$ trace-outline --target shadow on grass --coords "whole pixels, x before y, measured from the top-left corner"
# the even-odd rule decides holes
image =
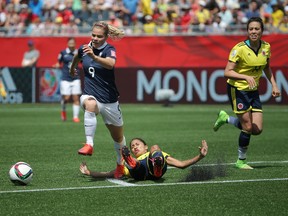
[[[210,166],[197,166],[191,167],[190,171],[185,178],[180,181],[183,182],[201,181],[205,181],[213,179],[217,177],[223,177],[227,176],[227,166],[222,163],[221,163],[218,161],[216,165]]]

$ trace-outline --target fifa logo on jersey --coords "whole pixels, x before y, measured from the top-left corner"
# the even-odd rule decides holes
[[[0,70],[0,103],[22,103],[23,101],[23,96],[21,92],[17,92],[17,88],[12,77],[10,72],[8,68],[6,67],[7,68],[3,68],[1,72]]]

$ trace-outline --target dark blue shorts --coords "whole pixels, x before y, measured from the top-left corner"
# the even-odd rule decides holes
[[[158,178],[156,178],[153,174],[153,169],[152,160],[150,160],[154,157],[159,156],[163,157],[164,161],[164,164],[162,170],[162,175],[160,178],[162,177],[165,173],[167,170],[167,165],[166,160],[163,155],[161,151],[156,151],[158,152],[153,153],[153,157],[150,153],[149,156],[142,160],[140,160],[140,166],[134,169],[129,169],[129,172],[131,176],[132,177],[136,180],[155,180],[160,179]]]
[[[227,85],[227,91],[229,99],[232,109],[235,114],[239,114],[244,113],[249,111],[256,112],[262,112],[262,103],[261,103],[259,94],[258,90],[254,91],[245,91],[237,90],[237,88],[228,84]]]

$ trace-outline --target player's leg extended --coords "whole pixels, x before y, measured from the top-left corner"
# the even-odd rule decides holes
[[[157,178],[161,178],[165,173],[167,169],[167,164],[163,155],[162,151],[155,151],[152,153],[150,153],[149,158],[149,171],[153,176]]]
[[[237,114],[238,117],[243,129],[241,131],[239,136],[238,145],[238,159],[236,163],[236,167],[240,169],[253,169],[252,167],[247,164],[246,159],[247,155],[248,147],[250,143],[250,140],[252,132],[252,115],[251,111],[241,114]]]
[[[80,103],[79,94],[80,96],[82,92],[81,87],[81,83],[80,79],[76,79],[78,80],[74,80],[72,86],[72,91],[73,107],[73,121],[76,123],[80,122],[79,116],[80,108]]]
[[[130,169],[134,169],[138,167],[140,164],[140,162],[136,159],[132,157],[129,149],[127,146],[123,146],[122,149],[122,155],[124,160]]]
[[[261,112],[252,112],[252,120],[253,118],[252,127],[252,135],[260,135],[262,133],[263,127],[263,113]]]
[[[79,115],[80,110],[80,106],[79,95],[72,95],[73,103],[72,107],[73,111],[73,121],[76,123],[80,122]]]
[[[94,98],[85,96],[81,96],[81,97],[83,100],[82,105],[85,111],[84,114],[84,127],[85,131],[86,141],[85,145],[78,151],[79,154],[86,155],[92,155],[93,153],[94,140],[94,136],[96,131],[97,126],[97,122],[96,113],[100,112],[98,110],[97,102]]]
[[[70,88],[71,90],[70,86],[70,82],[62,80],[60,83],[61,102],[61,117],[62,121],[66,121],[67,119],[67,117],[66,106],[70,99],[71,93]]]
[[[124,173],[124,161],[122,155],[122,150],[123,146],[126,146],[126,141],[125,137],[123,133],[123,126],[118,126],[107,124],[106,125],[106,126],[109,130],[112,138],[114,141],[114,147],[116,152],[117,158],[117,165],[114,176],[117,179],[122,177]]]

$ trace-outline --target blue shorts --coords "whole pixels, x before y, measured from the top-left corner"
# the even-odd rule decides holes
[[[235,114],[241,114],[249,111],[256,112],[262,112],[262,103],[261,103],[259,94],[258,90],[254,91],[243,91],[239,90],[235,87],[230,85],[231,84],[227,84],[227,91],[229,99],[232,109]]]
[[[134,169],[128,169],[131,176],[132,177],[136,180],[155,180],[159,179],[165,174],[167,170],[167,166],[166,159],[163,155],[161,151],[158,151],[152,154],[154,155],[152,157],[151,154],[145,158],[139,161],[140,162],[140,166]],[[162,170],[162,176],[157,178],[153,175],[153,167],[151,158],[158,156],[159,156],[163,157],[164,161],[164,164]]]

